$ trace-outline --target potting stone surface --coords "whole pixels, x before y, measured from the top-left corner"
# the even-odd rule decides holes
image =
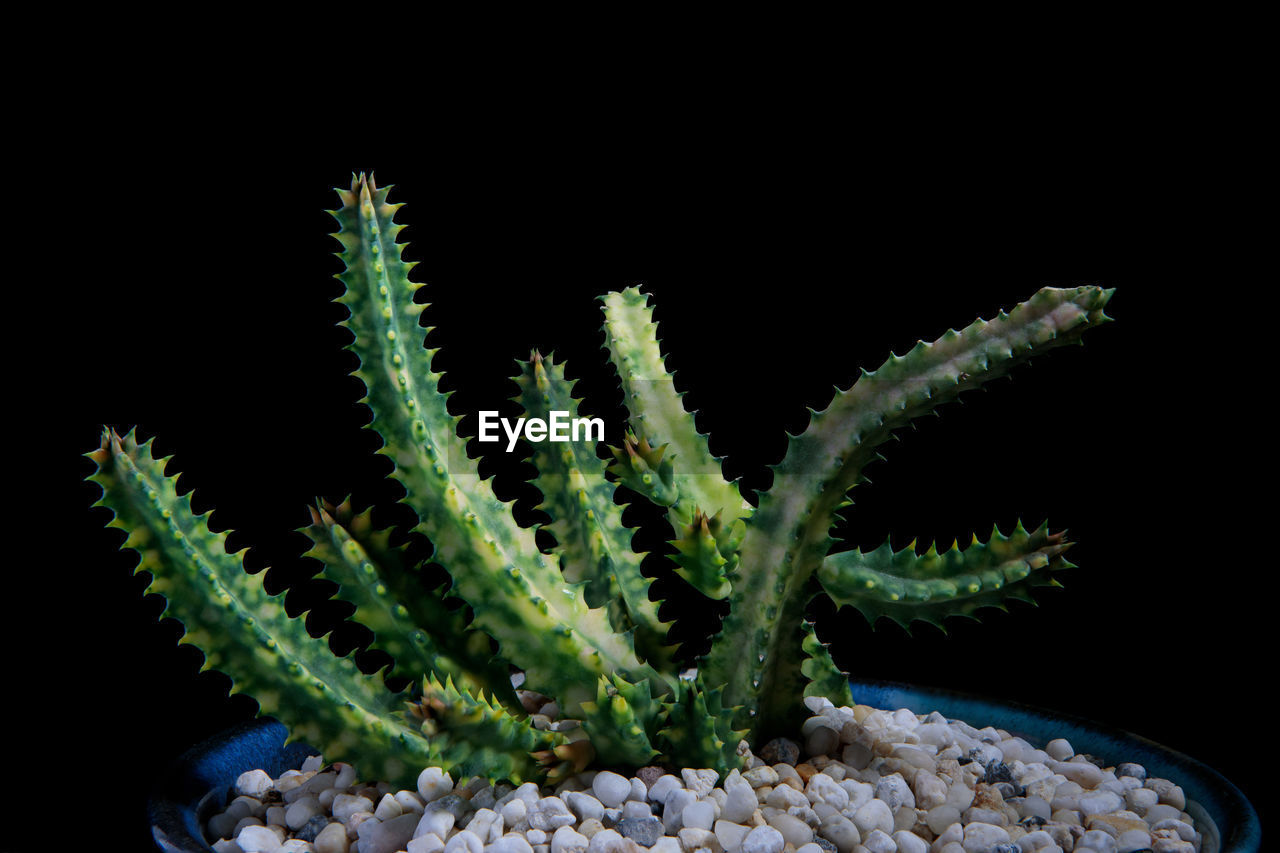
[[[962,720],[861,706],[836,708],[824,698],[805,699],[812,713],[794,740],[772,740],[753,753],[743,741],[744,769],[731,771],[721,783],[713,770],[644,768],[631,777],[605,770],[579,773],[552,789],[453,778],[439,768],[424,768],[414,790],[393,790],[387,783],[361,781],[352,764],[326,765],[318,755],[275,779],[261,769],[241,774],[228,807],[208,821],[206,835],[218,853],[630,853],[1110,853],[1201,853],[1202,836],[1188,812],[1184,792],[1174,781],[1150,777],[1138,763],[1106,765],[1058,738],[1039,748],[998,728],[977,729]],[[545,713],[536,723],[556,726]]]

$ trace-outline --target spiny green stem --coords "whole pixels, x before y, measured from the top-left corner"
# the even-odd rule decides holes
[[[990,321],[979,320],[959,332],[949,331],[931,345],[921,342],[905,356],[892,356],[875,373],[864,373],[847,392],[838,392],[826,411],[814,413],[807,431],[791,439],[784,461],[774,468],[774,481],[749,524],[741,550],[742,562],[734,578],[731,611],[704,667],[710,683],[726,684],[726,702],[757,707],[756,730],[775,731],[803,713],[797,694],[790,691],[802,653],[802,634],[790,629],[807,596],[808,581],[828,551],[834,513],[845,501],[845,492],[862,479],[865,466],[878,457],[876,450],[896,429],[996,377],[1040,352],[1078,340],[1084,331],[1108,320],[1102,310],[1112,292],[1095,287],[1043,289],[1026,302]]]
[[[605,478],[605,464],[595,453],[589,441],[534,443],[533,461],[539,473],[534,482],[545,498],[539,507],[553,518],[547,528],[556,538],[562,572],[569,582],[586,582],[585,599],[592,608],[607,607],[613,629],[619,632],[634,632],[636,647],[651,665],[669,671],[674,647],[665,644],[670,625],[659,618],[659,603],[649,599],[650,580],[641,573],[641,556],[631,548],[633,532],[622,524],[622,508],[613,501],[617,486]],[[520,392],[516,398],[530,416],[550,421],[552,411],[567,412],[572,419],[580,416],[578,401],[573,398],[572,385],[565,377],[563,366],[534,352],[516,379]],[[668,686],[654,685],[662,692],[669,692]]]
[[[227,553],[224,533],[211,532],[204,517],[192,514],[189,496],[178,496],[175,477],[164,476],[165,459],[153,458],[149,442],[139,445],[131,432],[122,439],[108,430],[98,451],[88,454],[99,467],[89,479],[102,487],[103,495],[96,505],[112,509],[114,516],[109,525],[129,532],[123,547],[139,552],[141,559],[134,572],[151,572],[152,582],[146,591],[166,597],[165,615],[182,622],[185,632],[179,643],[195,644],[206,655],[202,670],[215,667],[232,678],[232,693],[244,691],[255,697],[263,713],[276,715],[290,727],[290,739],[302,739],[321,749],[329,760],[359,760],[362,769],[398,784],[407,784],[431,757],[430,745],[413,727],[397,716],[403,699],[389,692],[376,677],[361,673],[352,658],[333,655],[326,639],[308,635],[303,617],[289,618],[280,597],[271,597],[262,586],[263,573],[248,575],[239,555]]]
[[[719,459],[710,455],[707,437],[697,432],[694,415],[686,410],[662,357],[648,297],[633,287],[601,297],[605,307],[605,343],[622,383],[631,429],[638,441],[645,441],[661,457],[669,483],[664,482],[650,458],[635,459],[641,477],[654,467],[650,482],[635,483],[624,477],[626,483],[670,510],[673,527],[681,535],[699,514],[719,517],[726,528],[740,528],[742,520],[751,516],[752,508],[742,497],[737,485],[724,479]],[[723,573],[698,589],[710,596],[723,586]],[[701,579],[693,574],[685,579],[695,582]],[[619,456],[620,465],[632,460]]]
[[[977,618],[975,612],[982,607],[1003,608],[1006,601],[1019,600],[1035,604],[1030,595],[1031,588],[1060,586],[1050,573],[1073,566],[1063,555],[1072,544],[1065,539],[1065,531],[1050,534],[1046,522],[1030,533],[1019,522],[1010,537],[995,529],[986,543],[975,538],[969,547],[962,550],[955,544],[940,553],[933,544],[924,554],[916,554],[914,544],[895,552],[887,542],[870,552],[854,550],[830,554],[816,573],[826,593],[840,606],[849,605],[860,611],[872,625],[882,616],[908,629],[912,621],[924,621],[945,631],[945,617]]]
[[[373,416],[371,425],[386,442],[380,451],[394,461],[393,475],[407,490],[403,501],[419,515],[416,529],[426,535],[436,548],[436,560],[447,567],[454,581],[453,591],[473,607],[476,623],[499,642],[503,655],[526,671],[529,687],[556,697],[568,714],[593,696],[597,677],[614,671],[636,680],[657,675],[637,658],[629,636],[613,634],[605,614],[588,608],[580,586],[565,586],[559,571],[537,549],[532,530],[517,525],[508,506],[498,500],[457,436],[457,420],[447,412],[447,395],[439,390],[440,375],[431,370],[432,351],[422,348],[423,331],[416,322],[423,307],[412,301],[418,286],[408,280],[409,265],[402,260],[393,218],[399,206],[386,203],[387,191],[358,175],[349,192],[340,192],[344,206],[336,212],[346,271],[339,276],[348,289],[339,300],[352,314],[345,324],[356,336],[350,347],[362,361],[356,375],[365,383]],[[539,636],[542,642],[529,644],[528,636]]]
[[[440,766],[462,778],[478,776],[494,781],[506,779],[518,784],[528,781],[542,781],[546,770],[535,756],[539,753],[552,752],[569,741],[565,735],[534,728],[527,716],[512,714],[482,691],[474,693],[455,684],[451,678],[441,681],[432,675],[424,679],[421,697],[411,708],[413,717],[420,722],[435,755],[434,766]]]
[[[338,507],[319,505],[311,509],[313,524],[303,530],[314,545],[305,555],[323,563],[322,576],[339,585],[338,596],[356,606],[353,619],[371,630],[375,636],[374,646],[387,652],[394,660],[392,675],[416,681],[428,672],[440,679],[452,678],[465,690],[476,692],[487,690],[513,710],[521,707],[510,681],[509,667],[491,654],[489,636],[469,627],[465,607],[449,608],[442,591],[426,589],[422,576],[405,558],[405,549],[390,546],[390,530],[374,530],[369,511],[356,515],[346,503]],[[347,521],[345,526],[334,519],[335,514]]]

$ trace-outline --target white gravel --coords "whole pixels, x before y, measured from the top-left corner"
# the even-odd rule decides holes
[[[583,773],[552,789],[454,779],[440,768],[424,768],[414,790],[392,790],[387,784],[362,782],[351,764],[324,765],[318,756],[275,780],[260,769],[240,775],[225,810],[208,820],[207,835],[217,853],[1137,853],[1200,853],[1202,837],[1186,809],[1185,793],[1173,781],[1151,777],[1133,762],[1110,765],[1077,753],[1065,739],[1054,739],[1041,749],[1004,731],[904,710],[885,711],[863,706],[836,708],[825,700],[809,698],[811,713],[795,740],[769,743],[721,781],[713,770],[694,768],[631,777],[608,771]]]

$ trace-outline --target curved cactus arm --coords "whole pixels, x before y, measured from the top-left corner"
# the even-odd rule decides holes
[[[488,635],[469,627],[465,607],[450,608],[441,590],[427,590],[420,574],[408,565],[403,548],[390,546],[390,531],[373,528],[370,511],[354,515],[348,502],[336,507],[319,503],[310,509],[313,523],[302,531],[314,544],[304,555],[322,563],[321,576],[339,585],[338,596],[357,607],[352,618],[375,633],[374,645],[393,657],[391,674],[416,680],[426,672],[438,678],[453,678],[464,690],[475,692],[486,690],[512,710],[522,707],[511,683],[508,666],[492,655]]]
[[[641,556],[631,549],[632,531],[622,524],[622,508],[613,501],[618,486],[605,478],[605,464],[594,452],[594,443],[571,436],[569,441],[532,443],[538,476],[533,481],[545,498],[538,508],[549,513],[553,521],[546,528],[555,535],[562,572],[569,582],[586,582],[585,599],[591,608],[608,607],[612,627],[619,632],[633,631],[636,648],[650,664],[669,672],[674,647],[665,644],[670,625],[659,618],[659,603],[649,599],[651,581],[641,573]],[[570,418],[580,417],[578,401],[572,396],[573,384],[566,379],[563,365],[534,351],[515,379],[521,392],[515,397],[529,415],[550,423],[553,412],[569,413]]]
[[[707,516],[720,515],[726,527],[750,516],[753,508],[744,500],[735,482],[725,480],[719,459],[710,454],[706,436],[697,432],[694,414],[687,411],[665,366],[647,296],[634,287],[602,296],[605,318],[605,345],[620,376],[633,434],[655,448],[665,447],[664,459],[671,481],[666,489],[657,486],[663,479],[642,458],[618,456],[618,472],[630,486],[629,474],[642,481],[633,488],[662,505],[672,507],[673,521],[677,530],[691,522],[697,509]],[[642,476],[651,472],[654,485],[647,489]]]
[[[569,742],[564,734],[539,729],[533,726],[528,716],[512,715],[500,703],[485,695],[483,691],[473,692],[457,685],[448,677],[443,682],[430,674],[424,680],[420,699],[410,705],[410,716],[421,723],[422,731],[431,745],[436,764],[460,778],[479,776],[495,781],[506,779],[518,784],[529,781],[542,781],[546,771],[536,755],[553,750]]]
[[[465,442],[457,437],[457,419],[447,412],[447,394],[439,391],[440,375],[431,370],[432,350],[424,349],[418,319],[425,306],[414,303],[415,284],[395,238],[401,227],[392,221],[399,206],[387,203],[387,192],[362,175],[355,178],[350,191],[338,191],[344,205],[335,212],[346,270],[337,277],[347,286],[339,300],[351,313],[343,325],[355,335],[349,347],[362,362],[355,375],[364,382],[373,418],[370,425],[384,440],[380,452],[394,461],[393,475],[407,491],[403,500],[420,518],[415,529],[427,536],[436,549],[435,558],[453,577],[452,591],[473,607],[476,625],[498,640],[502,654],[525,671],[529,688],[556,697],[568,713],[594,695],[593,687],[599,675],[616,671],[636,680],[655,674],[637,658],[630,636],[614,634],[605,613],[588,608],[580,585],[565,587],[560,571],[537,548],[532,530],[520,527],[465,452]]]
[[[750,522],[740,551],[742,560],[733,582],[732,608],[703,668],[710,683],[725,683],[727,702],[759,707],[756,725],[771,728],[802,712],[798,698],[776,688],[775,680],[801,653],[795,632],[774,630],[775,625],[795,624],[802,618],[808,580],[827,553],[835,510],[845,503],[845,492],[861,480],[865,466],[878,457],[875,449],[896,429],[996,377],[1035,354],[1079,340],[1084,331],[1110,320],[1102,311],[1112,292],[1096,286],[1065,289],[1045,288],[1013,310],[990,321],[979,320],[959,332],[951,330],[932,344],[920,343],[903,357],[894,355],[874,373],[864,373],[847,392],[838,392],[826,411],[814,413],[807,431],[791,440],[784,460],[774,468],[774,481]]]
[[[869,552],[854,550],[829,554],[816,574],[826,593],[840,606],[849,605],[860,611],[871,625],[883,616],[908,630],[913,621],[924,621],[946,631],[944,620],[948,617],[978,618],[974,613],[983,606],[1003,609],[1009,599],[1035,603],[1030,594],[1031,588],[1061,586],[1051,574],[1074,566],[1063,556],[1072,543],[1065,539],[1065,531],[1050,534],[1047,522],[1029,533],[1019,521],[1011,535],[1005,536],[996,527],[986,543],[975,538],[963,551],[956,544],[941,553],[932,544],[924,554],[917,554],[913,545],[894,552],[888,542]]]
[[[148,571],[153,577],[147,591],[166,597],[165,615],[181,622],[186,630],[179,643],[196,645],[206,656],[201,670],[216,668],[232,678],[231,693],[244,692],[256,698],[262,713],[276,715],[289,726],[291,738],[305,740],[323,750],[327,759],[358,761],[362,770],[395,783],[408,784],[431,756],[429,743],[397,713],[401,699],[387,690],[376,677],[361,673],[351,656],[339,658],[331,652],[326,638],[312,638],[306,631],[304,617],[288,617],[282,596],[270,596],[263,587],[263,576],[246,573],[240,555],[227,553],[224,533],[211,532],[204,517],[192,514],[189,496],[177,495],[176,478],[163,475],[166,459],[153,457],[149,442],[137,445],[132,432],[123,438],[107,430],[100,449],[87,455],[99,466],[89,479],[101,486],[104,495],[94,506],[105,506],[115,513],[108,526],[124,529],[129,534],[122,548],[135,550],[141,558],[134,572]]]

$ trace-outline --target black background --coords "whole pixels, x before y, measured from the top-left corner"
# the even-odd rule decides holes
[[[197,672],[201,660],[132,571],[86,477],[103,422],[152,436],[200,510],[208,509],[274,591],[290,586],[289,613],[315,606],[313,634],[346,615],[300,555],[307,503],[317,495],[390,507],[397,493],[366,423],[336,295],[331,186],[348,184],[350,170],[376,168],[379,184],[392,184],[426,296],[434,346],[468,436],[479,408],[508,408],[515,358],[554,349],[616,440],[624,410],[602,343],[599,293],[642,282],[654,295],[667,362],[729,475],[759,489],[793,433],[861,368],[1029,297],[1039,286],[1096,283],[1117,287],[1108,325],[927,419],[888,446],[840,531],[859,545],[960,537],[1047,519],[1077,541],[1064,589],[940,632],[869,628],[857,613],[815,610],[840,663],[859,675],[953,687],[1076,713],[1145,735],[1213,765],[1259,801],[1263,741],[1247,729],[1266,709],[1259,684],[1275,668],[1262,634],[1266,543],[1244,509],[1254,499],[1232,482],[1253,449],[1230,426],[1249,417],[1234,387],[1244,370],[1223,357],[1244,334],[1226,317],[1246,296],[1242,284],[1205,278],[1203,250],[1180,220],[1181,193],[1164,182],[1161,155],[1133,148],[1111,156],[995,165],[918,149],[893,162],[836,151],[743,152],[695,147],[673,161],[643,148],[614,158],[585,141],[545,158],[503,141],[468,152],[422,146],[410,156],[259,147],[250,135],[187,152],[191,139],[162,139],[111,164],[67,162],[27,207],[35,221],[59,222],[70,262],[50,261],[34,291],[33,350],[9,380],[31,395],[8,451],[46,471],[15,535],[42,545],[15,572],[19,588],[8,609],[23,695],[36,697],[36,735],[17,739],[26,765],[62,781],[84,760],[113,780],[99,795],[100,819],[145,846],[145,790],[182,749],[256,712],[248,696],[227,697],[224,675]],[[531,522],[528,469],[487,445],[483,469]],[[348,627],[334,635],[342,651],[368,638]],[[650,140],[669,155],[681,141]]]

